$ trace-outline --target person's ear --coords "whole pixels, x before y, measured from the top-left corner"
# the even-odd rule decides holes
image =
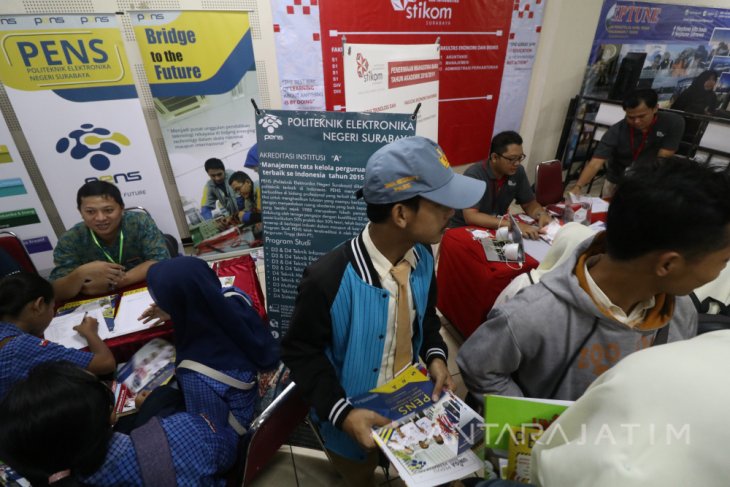
[[[396,203],[391,210],[391,217],[395,225],[399,228],[405,228],[410,220],[409,215],[410,209],[401,203]]]
[[[45,310],[47,305],[43,297],[37,297],[31,304],[31,310],[36,314],[42,314]]]
[[[655,272],[658,277],[665,277],[676,271],[684,265],[685,261],[684,257],[680,254],[674,251],[667,251],[658,255],[655,267]]]

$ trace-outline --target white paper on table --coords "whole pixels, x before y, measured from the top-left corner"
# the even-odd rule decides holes
[[[475,229],[471,229],[469,230],[473,236],[473,238],[478,239],[490,238],[493,236],[487,230]]]
[[[51,342],[57,343],[70,348],[80,349],[88,346],[87,341],[76,332],[73,328],[81,323],[86,313],[84,312],[73,312],[60,316],[54,317],[50,324],[44,333],[44,337]],[[89,311],[87,315],[95,318],[98,322],[99,335],[101,336],[103,332],[108,332],[105,320],[100,307]]]
[[[552,219],[551,222],[542,229],[545,232],[539,237],[544,240],[551,245],[555,238],[555,237],[558,232],[562,227],[561,223],[557,219]]]
[[[541,239],[535,240],[525,239],[523,240],[524,250],[526,254],[527,254],[537,261],[542,262],[550,249],[551,245]]]
[[[600,198],[596,197],[591,197],[592,213],[604,213],[608,211],[609,206],[608,202]]]
[[[114,320],[114,330],[111,332],[105,330],[106,336],[99,335],[104,339],[125,335],[149,328],[151,324],[141,322],[138,319],[147,308],[154,303],[154,302],[146,287],[141,289],[126,292],[122,295],[116,316]]]

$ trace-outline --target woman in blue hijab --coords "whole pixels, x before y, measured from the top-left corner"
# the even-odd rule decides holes
[[[150,268],[147,275],[148,288],[156,304],[149,308],[143,316],[149,319],[169,317],[173,323],[176,351],[177,377],[183,392],[187,411],[193,413],[230,413],[229,422],[241,435],[252,420],[257,394],[256,380],[257,372],[272,369],[279,363],[279,346],[243,291],[234,287],[222,288],[219,279],[205,261],[192,257],[180,257],[156,263]],[[221,410],[210,411],[211,406]]]

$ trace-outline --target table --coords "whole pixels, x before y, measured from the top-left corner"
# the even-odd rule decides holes
[[[517,276],[538,267],[539,262],[527,254],[521,270],[514,264],[487,261],[482,244],[473,238],[470,230],[479,227],[460,227],[447,230],[441,241],[437,273],[438,297],[437,306],[440,311],[465,338],[471,335],[485,319],[501,291]]]
[[[263,319],[267,319],[264,296],[256,271],[256,265],[250,254],[215,262],[212,267],[218,276],[234,276],[234,285],[244,291],[252,298],[253,306]],[[173,325],[170,321],[158,326],[110,339],[105,341],[118,363],[125,362],[146,343],[155,338],[161,338],[174,343]],[[125,291],[142,288],[146,286],[145,282],[119,290],[116,293],[120,295]],[[75,298],[69,301],[79,300]]]
[[[437,274],[438,296],[437,307],[456,329],[466,338],[471,335],[486,318],[495,301],[504,288],[517,276],[536,268],[540,263],[527,253],[521,269],[516,269],[514,264],[487,261],[481,242],[474,239],[469,230],[482,228],[471,226],[448,229],[441,241]],[[607,212],[591,213],[591,223],[606,221]]]

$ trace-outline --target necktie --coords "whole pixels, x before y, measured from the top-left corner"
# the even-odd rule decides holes
[[[410,274],[410,264],[405,260],[403,260],[392,268],[390,272],[398,285],[398,292],[396,300],[396,346],[393,370],[394,375],[411,363],[412,359],[411,325],[410,318],[410,311],[408,301],[408,281]]]

